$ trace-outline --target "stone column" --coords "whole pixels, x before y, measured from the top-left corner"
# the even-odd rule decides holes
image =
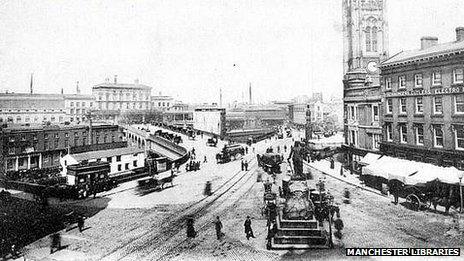
[[[29,153],[27,163],[27,169],[29,170],[31,167],[31,156]]]
[[[41,169],[42,167],[42,153],[39,154],[38,168]]]
[[[15,171],[18,171],[19,167],[19,158],[17,155],[15,158]]]

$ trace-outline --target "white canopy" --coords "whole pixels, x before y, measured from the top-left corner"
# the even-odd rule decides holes
[[[358,162],[364,165],[369,165],[376,161],[377,160],[381,157],[383,156],[381,155],[372,153],[368,153]]]
[[[461,171],[453,167],[442,167],[427,163],[406,160],[385,156],[383,156],[363,168],[363,174],[382,177],[388,180],[399,180],[405,184],[412,185],[429,182],[434,180],[438,180],[441,182],[449,184],[459,184],[459,175]]]

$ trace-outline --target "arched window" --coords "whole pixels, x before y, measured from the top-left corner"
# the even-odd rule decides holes
[[[372,27],[372,31],[371,38],[372,46],[371,50],[374,52],[377,52],[377,27],[373,26],[375,27]]]
[[[366,27],[365,33],[366,43],[366,51],[369,52],[371,51],[371,27],[367,26],[369,27]]]

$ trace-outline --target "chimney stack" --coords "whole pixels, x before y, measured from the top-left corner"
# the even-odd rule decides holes
[[[114,84],[117,84],[117,75],[114,75]]]
[[[437,45],[438,41],[438,39],[437,37],[425,36],[421,38],[421,50],[423,50],[431,47]]]
[[[464,27],[457,27],[456,30],[456,40],[457,42],[464,41]]]
[[[79,81],[77,81],[76,84],[76,94],[80,94]]]

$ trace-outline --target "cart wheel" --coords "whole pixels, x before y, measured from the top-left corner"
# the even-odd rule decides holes
[[[406,197],[406,200],[411,209],[415,211],[418,211],[420,208],[421,203],[419,199],[416,195],[412,194],[411,194]]]

